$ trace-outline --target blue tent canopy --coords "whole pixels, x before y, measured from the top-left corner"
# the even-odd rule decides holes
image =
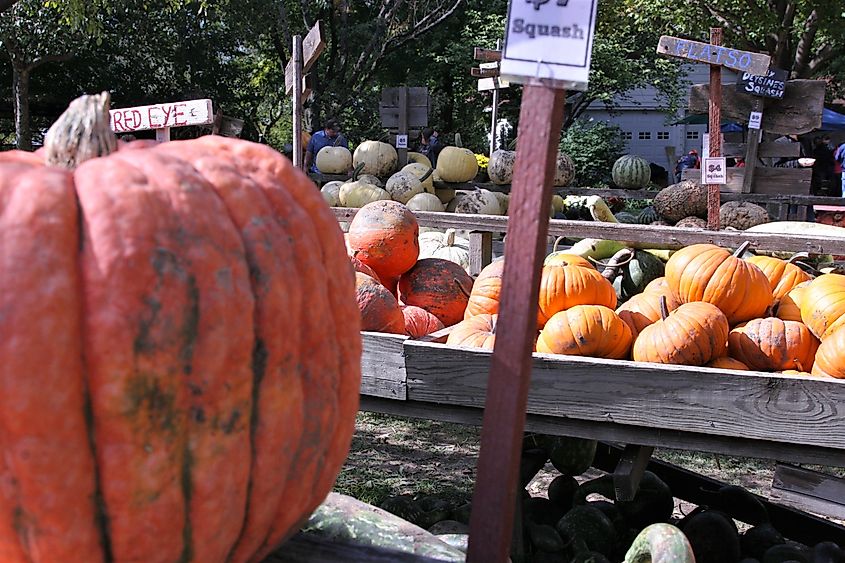
[[[824,107],[822,115],[822,125],[820,130],[845,130],[845,115],[839,113]]]

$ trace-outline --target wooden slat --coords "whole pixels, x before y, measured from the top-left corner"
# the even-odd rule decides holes
[[[839,519],[845,519],[845,480],[812,470],[786,465],[779,464],[776,468],[772,484],[772,497],[792,507]]]
[[[491,263],[492,259],[492,232],[472,231],[469,235],[470,266],[469,271],[470,275],[477,276],[485,266]]]
[[[686,366],[659,366],[636,362],[534,354],[528,409],[529,413],[602,421],[660,429],[682,428],[689,432],[782,442],[793,442],[845,450],[845,381],[749,372],[740,376],[728,370],[708,370]],[[487,387],[487,372],[490,366],[490,352],[407,341],[405,348],[409,400],[480,407]]]
[[[672,227],[662,227],[647,225],[619,224],[584,221],[550,220],[548,235],[576,238],[597,238],[624,241],[635,244],[648,243],[649,248],[662,249],[677,249],[691,244],[708,243],[735,249],[747,240],[755,250],[790,251],[840,255],[845,254],[845,239],[831,237],[724,231],[715,232]],[[484,215],[471,215],[431,212],[415,212],[420,225],[438,228],[449,228],[508,232],[507,217]],[[358,210],[348,208],[332,208],[339,221],[350,221]]]
[[[493,50],[475,47],[474,49],[473,58],[480,61],[485,62],[492,62],[501,61],[502,57],[501,50]]]
[[[327,539],[308,534],[299,533],[291,538],[275,552],[265,559],[262,563],[338,563],[342,562],[379,563],[443,563],[439,560],[406,552]]]
[[[812,168],[756,167],[752,189],[755,193],[776,195],[777,194],[809,195],[811,187]],[[727,184],[722,187],[721,192],[741,193],[746,168],[727,168]],[[691,179],[696,181],[700,180],[700,169],[688,169],[683,171],[682,179]]]
[[[739,50],[727,47],[718,47],[718,42],[712,42],[712,27],[711,29],[711,44],[705,43],[669,36],[661,36],[656,51],[660,54],[706,63],[711,65],[722,66],[742,72],[748,72],[758,75],[765,75],[768,69],[771,60],[770,56],[766,54]]]
[[[363,348],[361,394],[399,400],[407,400],[406,376],[403,346],[408,337],[378,333],[362,332]]]
[[[761,158],[798,158],[800,155],[801,143],[786,143],[762,142],[758,144],[757,156]],[[723,144],[723,155],[727,157],[746,157],[747,151],[747,147],[746,143],[726,143]]]
[[[481,78],[489,78],[499,76],[500,72],[498,69],[474,68],[470,68],[470,73],[472,77]]]
[[[613,478],[615,497],[616,501],[630,501],[634,499],[644,472],[649,463],[654,448],[650,446],[634,445],[627,445],[613,473]]]

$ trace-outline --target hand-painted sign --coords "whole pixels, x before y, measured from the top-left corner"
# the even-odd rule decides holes
[[[722,66],[742,72],[763,75],[767,73],[770,62],[770,56],[763,54],[750,52],[694,41],[668,36],[661,36],[657,48],[657,53],[696,61],[709,64]]]
[[[527,83],[533,78],[546,80],[554,86],[575,90],[586,90],[587,86],[595,24],[597,13],[596,0],[582,0],[576,3],[565,0],[512,0],[509,4],[505,41],[501,64],[501,77],[516,83]]]
[[[736,91],[742,92],[757,96],[773,98],[779,99],[783,98],[788,77],[787,71],[780,69],[774,68],[769,70],[763,76],[745,72],[741,73],[739,81],[736,84]]]
[[[702,159],[702,183],[711,185],[727,183],[727,174],[726,157],[706,157]]]
[[[112,131],[116,133],[126,133],[136,131],[195,125],[205,125],[213,123],[214,119],[212,108],[212,101],[208,99],[195,100],[119,109],[110,110],[110,123]]]

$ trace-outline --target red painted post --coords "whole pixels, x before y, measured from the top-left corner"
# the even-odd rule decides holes
[[[709,130],[709,157],[721,157],[721,65],[710,65]],[[720,185],[707,185],[707,228],[711,230],[719,230],[720,226],[719,212],[720,208]],[[710,44],[716,46],[722,45],[722,28],[716,27],[710,29]]]
[[[541,268],[545,256],[552,186],[565,103],[565,90],[532,84],[525,86],[522,99],[516,159],[512,185],[505,253],[507,257],[504,268],[496,341],[491,363],[481,435],[481,443],[475,490],[473,496],[467,562],[496,563],[507,561],[511,541],[527,400],[531,371],[531,360],[537,328],[538,299]]]

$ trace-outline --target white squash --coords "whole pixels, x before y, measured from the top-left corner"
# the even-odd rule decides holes
[[[385,190],[379,187],[369,183],[359,177],[356,169],[356,171],[351,179],[340,186],[339,193],[339,199],[342,206],[353,208],[359,208],[374,201],[385,200],[391,200],[390,194]]]
[[[407,203],[406,207],[412,211],[421,211],[442,212],[445,210],[445,206],[436,195],[427,192],[423,192],[413,196]]]
[[[378,177],[388,177],[395,171],[398,159],[397,153],[395,149],[392,145],[378,141],[367,140],[361,143],[355,150],[353,156],[353,166],[357,168],[360,163],[364,165],[362,172],[368,174],[372,174]]]
[[[439,154],[437,161],[437,170],[440,176],[443,181],[453,183],[468,182],[474,179],[478,172],[478,164],[475,155],[471,150],[465,148],[450,146],[443,148]]]
[[[400,171],[394,174],[387,180],[385,188],[393,200],[405,204],[414,196],[423,192],[423,186],[419,179],[411,172]]]
[[[447,207],[447,211],[466,214],[501,215],[501,207],[498,199],[493,192],[483,189],[478,189],[471,191],[459,191]]]
[[[339,195],[340,187],[345,183],[341,181],[331,181],[322,186],[321,193],[324,199],[330,207],[337,207],[341,206]]]
[[[516,155],[515,151],[510,151],[499,149],[492,153],[489,160],[487,170],[488,175],[492,183],[499,185],[508,184],[512,183],[512,178]]]
[[[496,197],[498,199],[501,210],[501,215],[508,215],[509,199],[509,195],[501,192],[495,191],[491,191]]]
[[[346,174],[352,167],[352,155],[348,148],[340,146],[326,146],[319,150],[316,156],[315,163],[320,172],[326,174]]]
[[[419,239],[420,249],[419,258],[438,258],[448,260],[459,265],[468,271],[470,259],[469,242],[467,239],[456,237],[456,230],[449,228],[445,233],[437,232],[426,232],[419,235]]]
[[[429,169],[433,167],[429,158],[421,153],[412,151],[407,153],[407,158],[409,163],[417,163],[425,165]]]
[[[424,191],[433,194],[435,194],[433,182],[434,171],[430,166],[426,167],[424,164],[412,162],[403,167],[401,171],[410,173],[417,177],[422,184]]]
[[[365,182],[378,187],[382,188],[386,187],[383,181],[377,177],[371,174],[362,174],[364,173],[358,175],[358,179]]]

